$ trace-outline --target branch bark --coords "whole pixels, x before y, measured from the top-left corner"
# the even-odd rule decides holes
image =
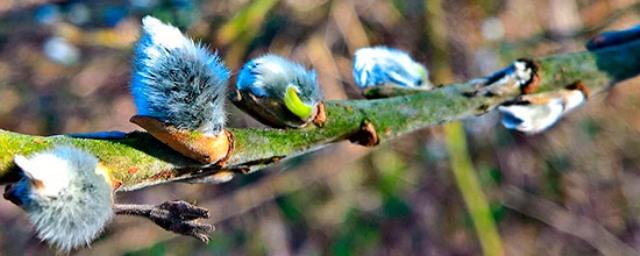
[[[153,185],[179,181],[186,181],[208,177],[208,181],[221,182],[228,181],[233,174],[255,171],[284,159],[309,152],[334,142],[356,137],[363,132],[362,127],[367,126],[366,135],[371,136],[371,126],[378,141],[384,141],[423,128],[486,113],[504,102],[515,99],[523,93],[538,93],[558,90],[580,83],[591,94],[603,91],[615,83],[640,74],[640,40],[599,50],[556,55],[531,60],[537,68],[535,76],[524,92],[509,84],[499,84],[499,94],[476,92],[486,90],[487,79],[478,79],[463,83],[446,85],[430,91],[420,91],[410,95],[371,100],[335,100],[325,102],[327,121],[322,127],[312,125],[302,129],[275,129],[233,128],[229,129],[234,135],[234,151],[223,167],[203,165],[179,154],[143,132],[99,134],[98,138],[86,138],[91,136],[58,135],[46,137],[20,134],[0,129],[0,185],[16,181],[13,157],[17,154],[25,155],[45,149],[55,144],[69,144],[94,154],[111,170],[114,178],[122,184],[118,189],[122,191],[138,189]]]

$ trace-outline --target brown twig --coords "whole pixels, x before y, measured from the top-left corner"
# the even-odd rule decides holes
[[[150,219],[159,226],[168,231],[187,236],[193,237],[203,242],[207,243],[209,240],[208,234],[214,230],[213,224],[199,223],[198,220],[204,218],[209,218],[209,211],[204,208],[195,206],[187,202],[179,201],[170,201],[157,205],[115,204],[114,209],[115,213],[119,215],[128,215],[142,217]]]

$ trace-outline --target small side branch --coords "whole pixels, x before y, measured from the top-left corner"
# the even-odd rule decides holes
[[[159,226],[168,231],[183,235],[192,237],[206,243],[209,241],[208,234],[214,230],[213,225],[197,222],[201,219],[209,218],[209,211],[204,208],[195,206],[185,201],[170,201],[157,205],[116,204],[113,208],[116,214],[143,217],[151,220]]]

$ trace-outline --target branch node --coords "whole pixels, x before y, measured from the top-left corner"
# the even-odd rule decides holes
[[[566,89],[573,90],[580,90],[583,94],[585,98],[589,98],[590,94],[590,90],[588,86],[586,86],[582,81],[578,81],[574,83],[567,86]]]
[[[160,120],[149,116],[135,115],[129,121],[145,129],[154,137],[163,143],[185,156],[205,164],[215,164],[222,166],[230,156],[233,150],[233,134],[224,128],[219,134],[213,135],[208,135],[196,132],[179,129]]]
[[[324,127],[324,125],[327,119],[326,110],[325,106],[323,102],[320,102],[317,106],[316,113],[315,118],[314,116],[313,122],[316,126],[320,127]]]
[[[375,146],[379,144],[379,138],[376,131],[375,126],[369,121],[365,120],[362,123],[359,130],[347,138],[352,142],[363,146],[370,147]]]
[[[528,80],[521,85],[521,90],[522,94],[527,94],[534,93],[538,88],[540,84],[540,78],[538,73],[540,69],[538,64],[534,60],[521,58],[516,61],[517,62],[524,63],[524,71],[530,72],[530,76]]]

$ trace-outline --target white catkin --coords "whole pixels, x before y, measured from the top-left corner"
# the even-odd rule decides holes
[[[406,52],[396,49],[383,46],[377,46],[375,47],[358,49],[354,54],[353,69],[354,80],[359,87],[364,88],[387,84],[391,84],[402,87],[421,87],[427,89],[431,89],[432,85],[429,79],[428,70],[421,64],[413,60]]]
[[[579,90],[568,90],[563,92],[560,96],[548,99],[544,104],[515,105],[505,106],[501,106],[498,108],[502,115],[502,124],[509,129],[513,129],[530,134],[533,134],[545,131],[559,121],[563,116],[584,103],[586,99],[583,93]]]
[[[103,172],[98,171],[98,159],[89,153],[67,146],[59,146],[50,150],[38,153],[28,157],[17,156],[14,160],[24,173],[24,177],[12,187],[13,196],[19,198],[21,205],[34,225],[39,238],[66,252],[79,247],[88,245],[101,233],[105,226],[113,217],[113,197],[112,186]],[[34,181],[38,181],[42,185],[36,186]]]
[[[268,54],[252,60],[244,65],[239,74],[236,86],[238,90],[249,92],[259,97],[265,97],[274,99],[279,102],[283,101],[287,87],[292,86],[296,87],[302,101],[310,106],[314,106],[322,100],[322,94],[316,78],[316,73],[310,70],[306,70],[302,65],[273,54]]]

